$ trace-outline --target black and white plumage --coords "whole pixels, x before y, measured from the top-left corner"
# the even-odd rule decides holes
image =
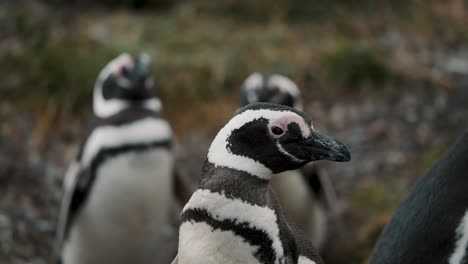
[[[200,184],[183,210],[179,232],[178,256],[173,263],[185,264],[190,263],[286,263],[317,264],[322,262],[310,241],[287,220],[274,192],[269,185],[269,181],[274,174],[296,169],[313,160],[325,159],[337,161],[346,161],[351,158],[346,146],[332,138],[320,134],[313,130],[310,117],[294,108],[275,104],[259,103],[249,105],[241,109],[218,133],[211,145],[202,172]]]
[[[81,146],[79,153],[67,172],[64,184],[64,196],[59,220],[57,254],[58,261],[65,264],[86,263],[156,263],[169,262],[175,255],[161,256],[161,251],[166,253],[170,250],[168,240],[173,239],[174,253],[176,236],[170,222],[173,199],[173,180],[174,158],[171,149],[172,133],[170,125],[158,113],[161,107],[159,99],[153,94],[153,82],[149,72],[149,58],[144,55],[136,58],[126,54],[122,54],[107,65],[99,75],[94,88],[93,108],[94,116],[88,133]]]
[[[282,173],[281,177],[274,177],[271,181],[271,185],[276,192],[283,207],[293,222],[295,222],[319,250],[323,248],[326,239],[329,215],[328,208],[333,215],[337,210],[336,194],[331,181],[324,171],[319,168],[316,164],[308,164],[307,167]],[[283,75],[277,74],[268,75],[257,73],[252,73],[244,82],[241,89],[241,106],[259,102],[267,102],[280,104],[296,108],[302,111],[302,105],[300,93],[297,85],[291,80]]]
[[[435,263],[458,264],[468,264],[468,133],[465,134],[431,169],[416,185],[412,191],[397,210],[379,238],[371,256],[370,263],[375,264],[405,263],[418,264]]]
[[[302,111],[302,102],[300,96],[300,92],[296,84],[291,79],[279,74],[266,75],[256,72],[248,77],[244,82],[241,89],[241,106],[259,102],[266,102],[280,104],[292,107]]]

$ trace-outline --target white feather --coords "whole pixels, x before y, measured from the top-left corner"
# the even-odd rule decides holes
[[[165,120],[154,118],[147,118],[139,120],[120,126],[102,126],[95,129],[86,142],[83,153],[81,164],[84,167],[88,166],[100,150],[107,147],[113,147],[122,146],[127,144],[146,143],[171,139],[172,133],[170,126]]]
[[[268,80],[268,87],[275,87],[279,88],[282,92],[290,94],[294,99],[294,107],[297,109],[302,110],[302,106],[300,98],[300,92],[297,86],[293,81],[286,77],[278,74],[273,74]]]
[[[308,258],[303,256],[299,256],[298,260],[298,264],[316,264],[316,263]]]
[[[228,151],[227,145],[227,141],[234,130],[241,127],[247,123],[260,118],[264,118],[271,121],[290,116],[294,119],[299,120],[304,119],[294,112],[284,111],[277,111],[265,109],[259,109],[257,110],[247,110],[242,113],[235,116],[220,130],[210,146],[208,154],[208,161],[212,163],[216,166],[221,166],[246,172],[264,179],[270,179],[272,175],[272,171],[262,164],[254,160],[244,156],[236,155]],[[302,133],[311,133],[307,130]]]
[[[461,222],[456,231],[456,235],[457,239],[456,245],[454,251],[450,257],[449,262],[449,264],[460,264],[461,262],[465,257],[468,244],[468,211],[466,211],[464,216],[461,221]]]
[[[175,234],[169,223],[169,215],[173,200],[171,192],[172,188],[172,174],[174,159],[172,154],[169,150],[160,148],[142,152],[127,153],[111,158],[99,167],[92,191],[89,195],[86,202],[74,220],[70,230],[70,234],[63,248],[63,259],[65,264],[86,263],[116,263],[168,263],[171,252],[164,248],[169,246]],[[175,247],[175,239],[172,243]],[[160,257],[166,259],[161,261]]]
[[[247,243],[240,237],[230,231],[213,230],[213,228],[204,222],[195,223],[189,222],[184,222],[180,228],[180,233],[179,252],[175,263],[182,264],[218,264],[222,263],[226,264],[233,263],[261,264],[254,256],[254,253],[258,248]]]
[[[102,94],[102,85],[105,80],[112,74],[117,71],[120,66],[125,65],[132,65],[133,61],[130,55],[126,53],[124,53],[119,56],[110,62],[101,70],[95,83],[93,94],[93,110],[96,116],[103,118],[105,118],[115,114],[129,107],[129,103],[125,100],[113,99],[105,100]],[[150,110],[157,111],[161,111],[161,104],[159,99],[155,98],[145,100],[144,107]],[[130,84],[127,83],[122,85],[125,86]],[[125,82],[125,79],[121,80],[121,82]]]
[[[272,244],[278,259],[284,255],[282,244],[279,238],[279,228],[277,224],[277,217],[275,211],[267,207],[263,207],[246,203],[240,199],[234,199],[228,198],[222,194],[212,192],[208,190],[200,189],[194,193],[189,201],[184,208],[184,211],[197,208],[204,209],[211,213],[214,218],[219,221],[230,220],[239,223],[248,223],[251,228],[263,230],[272,240]],[[185,235],[181,229],[180,237],[182,242],[184,241]],[[222,243],[218,240],[213,240],[213,243]],[[179,259],[181,256],[179,251],[179,253]],[[211,240],[211,238],[207,238],[206,239]],[[201,236],[199,239],[203,239]]]
[[[292,159],[294,161],[300,163],[305,161],[303,160],[298,158],[288,152],[283,148],[279,142],[277,142],[277,146],[280,152]]]
[[[262,87],[263,79],[261,74],[257,72],[256,72],[252,74],[245,80],[244,85],[245,92],[247,93],[248,102],[252,103],[254,102],[258,102],[258,98],[256,94],[256,90],[261,88]]]

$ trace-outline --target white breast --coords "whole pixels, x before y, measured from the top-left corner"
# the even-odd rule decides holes
[[[224,263],[226,264],[233,263],[259,264],[260,262],[254,257],[254,253],[258,248],[249,244],[243,239],[230,231],[213,230],[211,226],[203,222],[196,223],[184,222],[180,228],[180,237],[178,259],[178,264],[217,264]]]
[[[184,211],[192,209],[203,209],[210,213],[215,220],[220,221],[228,220],[234,223],[249,223],[249,227],[264,231],[272,241],[272,246],[279,260],[284,254],[283,247],[279,237],[279,228],[277,222],[277,215],[273,209],[247,203],[238,198],[229,198],[222,194],[203,189],[198,189],[192,196],[190,200],[184,208]],[[237,251],[249,255],[256,249],[252,247],[239,236],[235,236],[234,232],[223,232],[219,231],[213,232],[207,227],[188,223],[184,223],[180,229],[179,238],[179,259],[181,255],[191,256],[193,253],[192,247],[201,248],[205,248],[204,254],[208,256],[213,255],[218,255],[220,251],[233,252],[224,256],[228,260],[232,258],[232,262],[213,262],[216,263],[235,263]],[[250,262],[236,262],[239,263],[252,263]]]
[[[456,231],[456,245],[454,251],[450,257],[449,262],[449,264],[457,264],[461,263],[464,258],[466,258],[466,250],[468,243],[468,211],[467,211],[461,221]]]
[[[315,262],[303,256],[299,256],[298,260],[298,264],[316,264]]]
[[[156,149],[151,151],[128,153],[124,153],[104,162],[97,171],[97,176],[87,201],[73,225],[68,242],[65,249],[65,264],[89,262],[85,263],[148,263],[148,259],[152,259],[156,253],[165,252],[158,249],[170,244],[167,240],[175,233],[169,222],[169,212],[173,201],[172,192],[172,184],[173,156],[167,149]]]

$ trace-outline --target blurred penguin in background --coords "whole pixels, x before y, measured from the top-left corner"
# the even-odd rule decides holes
[[[174,256],[177,244],[177,233],[175,228],[174,195],[174,156],[171,148],[173,134],[169,123],[160,116],[161,102],[154,92],[154,81],[150,73],[150,57],[144,54],[136,57],[124,53],[107,64],[100,73],[95,83],[93,97],[93,118],[88,132],[82,143],[78,154],[70,166],[64,181],[64,194],[58,227],[57,262],[66,264],[139,263],[169,263]]]
[[[335,191],[329,178],[317,165],[309,164],[303,168],[291,171],[284,172],[278,177],[273,177],[271,183],[279,198],[280,202],[289,216],[308,237],[317,249],[322,249],[326,240],[328,220],[330,214],[336,213],[337,204]],[[261,102],[266,102],[280,104],[296,108],[302,111],[302,105],[300,92],[297,86],[293,81],[286,77],[278,74],[266,75],[258,73],[252,73],[244,82],[241,89],[241,107],[254,103]]]

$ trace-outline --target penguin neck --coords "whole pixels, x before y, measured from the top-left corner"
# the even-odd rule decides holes
[[[100,86],[96,85],[93,96],[93,109],[94,115],[100,118],[107,118],[118,113],[136,105],[130,102],[122,99],[105,99],[102,94],[102,89]],[[138,106],[145,109],[156,112],[160,112],[162,109],[162,104],[160,99],[156,97],[150,97],[138,103]]]
[[[270,180],[254,176],[253,176],[247,172],[226,167],[217,166],[207,160],[206,160],[203,167],[202,171],[201,180],[199,185],[199,189],[210,189],[216,191],[223,192],[224,189],[238,189],[241,191],[245,188],[259,188],[261,189],[269,187],[269,181]]]

